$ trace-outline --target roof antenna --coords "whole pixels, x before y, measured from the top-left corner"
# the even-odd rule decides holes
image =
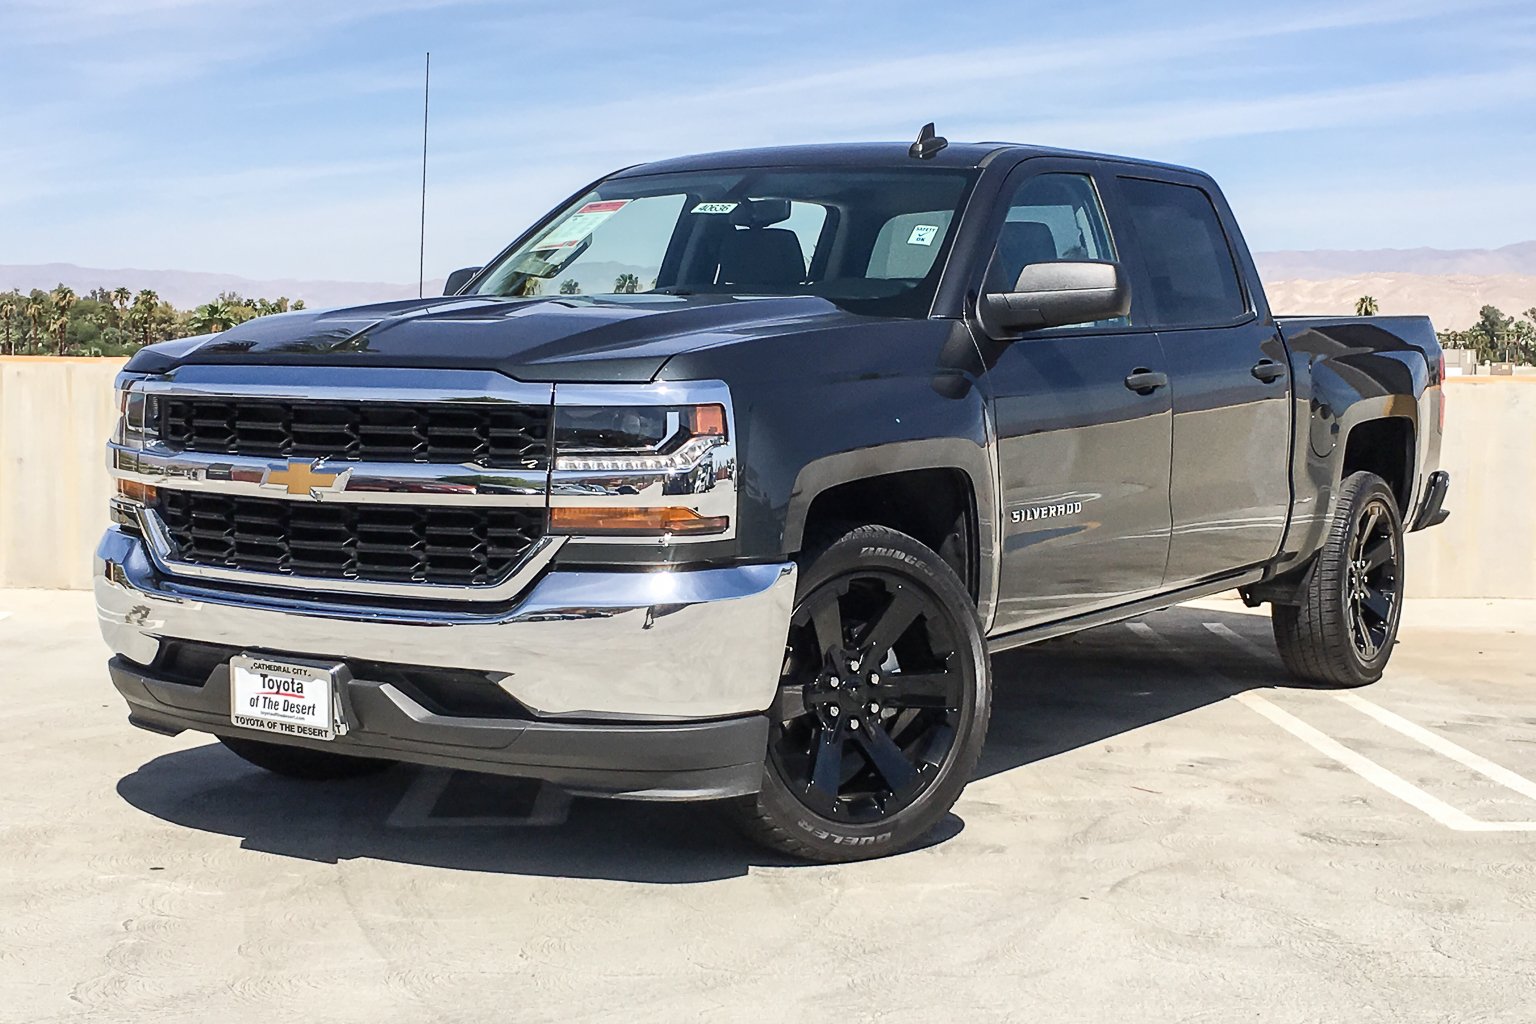
[[[935,135],[935,125],[932,121],[922,127],[916,140],[909,149],[909,157],[916,159],[926,159],[932,157],[948,146],[948,139]]]

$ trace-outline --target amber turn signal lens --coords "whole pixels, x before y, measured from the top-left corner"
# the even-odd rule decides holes
[[[551,533],[589,535],[651,535],[672,534],[705,535],[725,532],[729,525],[729,517],[704,517],[691,509],[678,507],[638,508],[556,507],[550,511],[550,529]]]
[[[692,435],[697,436],[715,436],[724,437],[726,433],[724,405],[716,404],[692,406]]]
[[[135,481],[127,480],[117,480],[117,494],[121,497],[145,504],[153,503],[157,498],[158,493],[156,486]]]

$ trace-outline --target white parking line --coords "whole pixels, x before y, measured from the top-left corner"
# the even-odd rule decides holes
[[[1365,714],[1397,732],[1527,798],[1536,800],[1536,783],[1473,752],[1383,707],[1352,693],[1332,693],[1335,699]],[[1222,624],[1204,623],[1207,630],[1252,653],[1263,655],[1267,653],[1261,647]]]
[[[1450,829],[1469,832],[1521,832],[1536,831],[1536,822],[1488,822],[1474,819],[1462,811],[1444,802],[1366,757],[1350,749],[1261,696],[1250,691],[1234,694],[1233,698],[1374,785],[1420,811]],[[1157,644],[1194,671],[1230,682],[1220,673],[1200,664],[1173,643],[1144,623],[1132,622],[1126,626],[1138,636]],[[1250,643],[1243,638],[1236,637],[1242,643]]]

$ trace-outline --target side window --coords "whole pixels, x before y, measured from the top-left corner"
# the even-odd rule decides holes
[[[946,210],[922,213],[902,214],[891,218],[882,225],[874,243],[865,276],[871,279],[891,280],[896,279],[921,280],[928,275],[950,227],[954,212]]]
[[[1046,262],[1089,260],[1116,261],[1114,247],[1094,184],[1088,176],[1069,173],[1045,173],[1026,180],[1014,193],[986,276],[987,291],[1012,291],[1024,266]],[[1112,325],[1124,325],[1129,321],[1123,318],[1108,322]],[[1078,325],[1082,327],[1106,326],[1102,323]]]
[[[1158,325],[1172,327],[1214,326],[1232,323],[1246,315],[1247,307],[1233,255],[1212,202],[1205,192],[1195,187],[1143,179],[1122,178],[1119,185],[1149,279]]]

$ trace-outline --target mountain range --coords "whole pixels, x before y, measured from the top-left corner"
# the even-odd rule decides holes
[[[1285,251],[1258,253],[1254,256],[1276,312],[1332,315],[1352,312],[1358,296],[1373,295],[1383,314],[1428,314],[1441,329],[1465,329],[1476,320],[1480,307],[1490,303],[1511,314],[1536,307],[1536,240],[1490,249],[1408,249]],[[189,309],[227,291],[251,297],[303,299],[308,306],[319,308],[414,297],[417,286],[398,283],[256,278],[198,271],[84,268],[69,263],[0,266],[0,290],[49,289],[63,282],[81,295],[97,287],[151,288],[177,308]],[[616,263],[582,267],[576,277],[584,293],[605,291],[618,274],[641,270]],[[441,277],[424,283],[424,294],[439,294],[443,285]]]

